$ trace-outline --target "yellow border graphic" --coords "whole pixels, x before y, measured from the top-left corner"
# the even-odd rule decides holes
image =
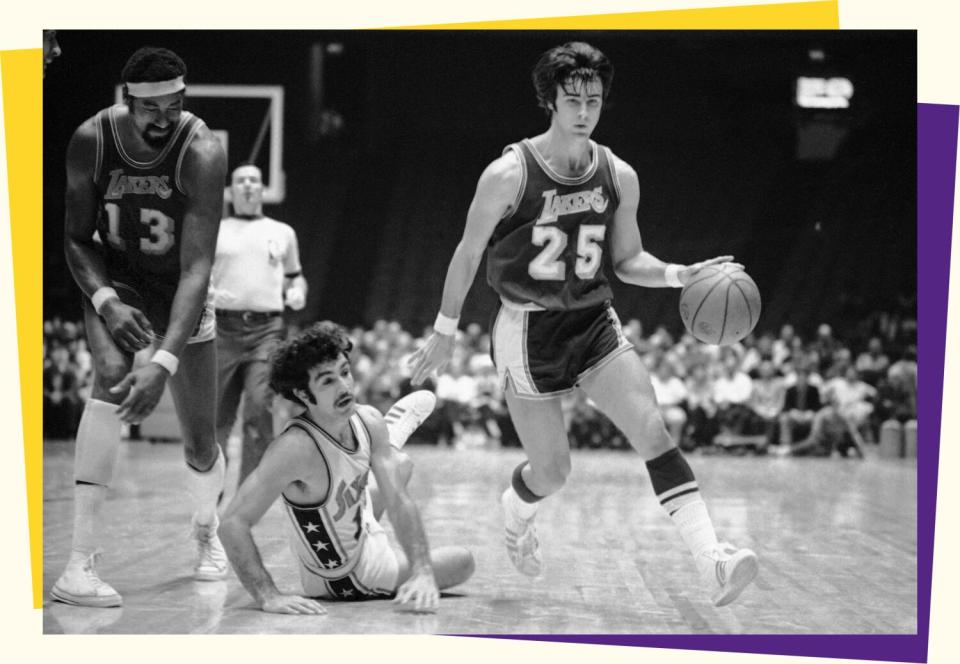
[[[42,54],[39,49],[0,51],[0,65],[2,69],[4,116],[11,228],[11,239],[15,294],[26,473],[27,497],[34,607],[42,607],[42,491],[43,487],[42,388],[42,222]]]
[[[656,29],[689,30],[713,29],[720,30],[751,29],[767,30],[780,29],[800,30],[805,29],[839,29],[839,15],[838,0],[827,0],[818,2],[807,2],[700,9],[687,9],[549,18],[539,18],[448,24],[413,26],[392,29],[417,29],[440,30],[463,29],[560,29],[581,30]]]

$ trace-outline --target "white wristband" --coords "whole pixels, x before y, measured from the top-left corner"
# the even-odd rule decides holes
[[[684,266],[677,264],[668,264],[665,269],[664,277],[667,286],[675,288],[682,288],[684,284],[680,281],[678,273]]]
[[[150,362],[155,363],[166,369],[171,376],[175,375],[178,368],[179,362],[178,358],[170,352],[161,349],[156,351],[151,358]]]
[[[435,332],[448,336],[452,336],[456,334],[458,328],[459,318],[450,318],[439,312],[433,327]]]
[[[101,287],[95,291],[91,298],[92,305],[97,314],[99,314],[106,301],[112,298],[119,298],[119,297],[115,289],[111,287]]]
[[[286,305],[291,309],[297,311],[303,309],[305,305],[305,293],[299,286],[292,286],[287,289],[285,295]]]

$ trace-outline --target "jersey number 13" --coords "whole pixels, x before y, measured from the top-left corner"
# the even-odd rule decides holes
[[[140,251],[145,254],[152,255],[163,255],[175,244],[174,230],[175,226],[174,220],[158,210],[152,209],[140,208],[140,222],[149,227],[149,237],[140,238]],[[105,203],[105,208],[108,219],[108,243],[117,250],[125,250],[126,242],[120,235],[119,231],[120,221],[120,209],[115,203]]]

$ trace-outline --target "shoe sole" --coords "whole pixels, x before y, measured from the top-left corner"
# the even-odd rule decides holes
[[[78,596],[54,587],[51,591],[50,597],[54,600],[66,604],[77,606],[96,608],[112,608],[122,606],[122,599],[120,595],[108,596],[103,597],[97,596]]]
[[[738,562],[731,572],[727,587],[722,590],[712,598],[715,606],[722,607],[736,600],[743,591],[757,576],[759,569],[758,559],[755,553],[748,551],[746,555]]]
[[[408,395],[399,400],[389,409],[384,418],[388,426],[401,419],[409,412],[416,410],[412,407],[404,404],[404,400],[412,402],[415,401],[420,397],[413,397],[423,392],[430,397],[426,397],[430,402],[429,409],[425,408],[423,412],[418,414],[419,424],[410,432],[416,431],[433,412],[436,409],[437,399],[436,395],[428,390],[419,390]],[[396,446],[400,450],[409,438],[409,434],[401,444]]]

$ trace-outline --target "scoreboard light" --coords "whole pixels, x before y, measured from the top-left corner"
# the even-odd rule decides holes
[[[847,77],[810,77],[802,76],[797,78],[796,87],[796,104],[803,108],[832,109],[841,109],[848,108],[854,93],[853,83]]]

